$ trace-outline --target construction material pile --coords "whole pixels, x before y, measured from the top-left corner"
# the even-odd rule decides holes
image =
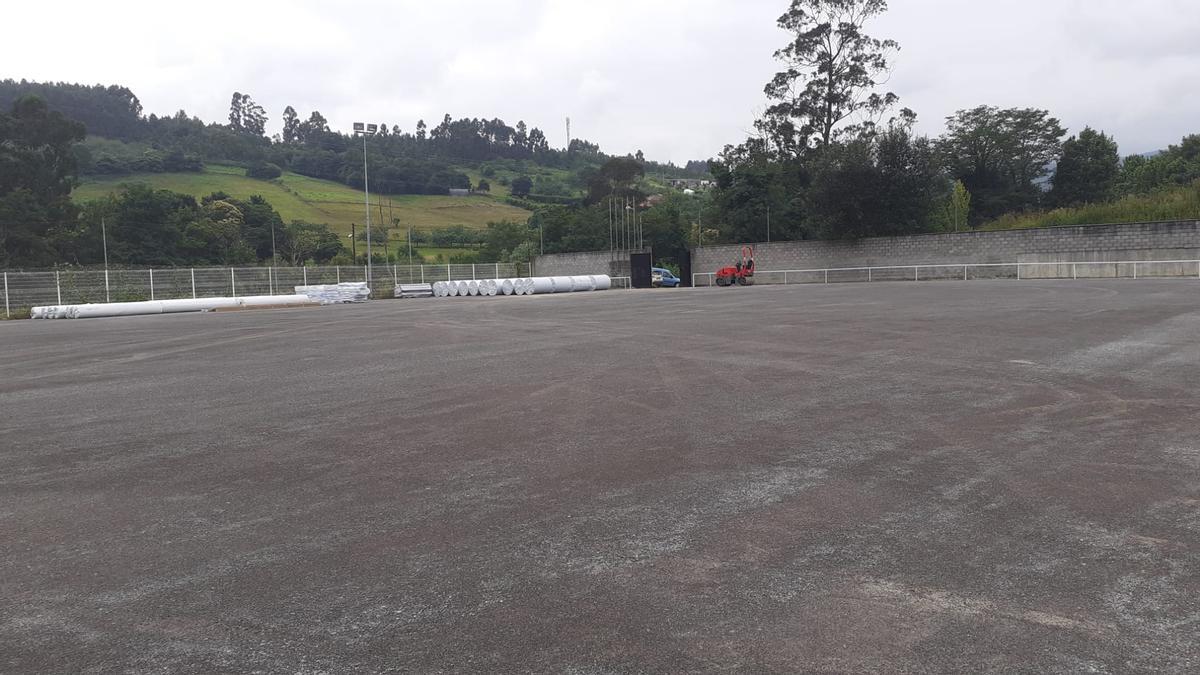
[[[337,284],[301,286],[296,286],[294,290],[296,294],[304,295],[323,305],[345,303],[359,303],[364,302],[370,297],[370,290],[366,282],[344,282]]]
[[[611,289],[612,279],[607,275],[578,275],[570,276],[542,277],[435,282],[432,286],[432,296],[437,297],[498,296],[580,292]]]
[[[71,319],[164,314],[262,307],[278,307],[314,304],[307,295],[277,295],[273,296],[258,296],[185,299],[47,306],[34,307],[31,311],[31,319]]]
[[[433,285],[421,283],[423,284],[397,284],[394,288],[394,298],[419,298],[434,297]]]

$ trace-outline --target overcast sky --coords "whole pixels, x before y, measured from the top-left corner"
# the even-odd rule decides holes
[[[170,114],[181,108],[208,121],[225,119],[232,91],[248,93],[269,112],[273,132],[286,104],[306,115],[318,108],[335,128],[348,130],[353,121],[387,122],[411,131],[419,117],[436,123],[446,111],[457,117],[499,117],[514,125],[519,118],[543,129],[554,147],[565,143],[564,117],[571,116],[573,135],[594,141],[611,154],[643,149],[649,158],[679,162],[715,155],[725,144],[740,142],[766,103],[761,89],[777,68],[771,55],[787,38],[774,24],[788,0],[408,0],[336,2],[249,0],[190,3],[70,0],[55,2],[11,2],[3,11],[8,29],[0,43],[0,77],[127,85],[140,97],[147,113]],[[1087,124],[1114,134],[1124,154],[1160,149],[1200,129],[1200,2],[1189,0],[1013,0],[986,3],[963,0],[892,0],[890,11],[867,29],[872,35],[896,39],[902,44],[888,87],[919,114],[919,130],[935,136],[953,111],[981,104],[1046,107],[1073,131]]]

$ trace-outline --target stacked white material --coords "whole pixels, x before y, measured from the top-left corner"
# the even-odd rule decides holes
[[[209,311],[217,309],[244,307],[264,307],[309,304],[315,303],[308,295],[293,295],[258,296],[164,300],[155,301],[89,304],[34,307],[31,311],[31,317],[37,319],[67,319],[113,317]]]
[[[493,296],[580,292],[611,289],[612,283],[611,278],[607,275],[578,275],[570,276],[543,277],[436,282],[432,286],[432,296],[443,297],[477,295],[489,297]]]
[[[434,290],[432,284],[397,284],[394,289],[394,297],[399,298],[425,298],[434,296]]]
[[[322,304],[353,303],[365,302],[369,298],[370,290],[365,282],[344,282],[339,284],[323,285],[295,286],[295,293],[305,295]]]

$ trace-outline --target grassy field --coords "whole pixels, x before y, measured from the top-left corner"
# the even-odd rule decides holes
[[[1086,204],[1082,206],[1021,214],[1009,214],[982,226],[981,230],[1001,230],[1094,224],[1141,222],[1200,218],[1200,182],[1190,186],[1168,189],[1145,195],[1132,195],[1107,203]]]
[[[167,189],[200,197],[219,191],[241,199],[260,194],[277,209],[285,221],[298,220],[327,224],[338,231],[349,233],[352,223],[362,224],[365,219],[363,193],[337,183],[286,173],[279,179],[268,181],[247,178],[240,166],[208,165],[202,173],[150,173],[113,177],[91,177],[74,191],[73,197],[77,202],[97,198],[119,189],[121,184],[139,182],[161,189]],[[482,228],[489,222],[504,220],[525,221],[530,212],[502,203],[504,191],[494,184],[492,197],[483,196],[461,197],[415,195],[372,195],[372,221],[382,220],[389,223],[395,218],[404,226],[411,224],[421,232],[452,225]]]

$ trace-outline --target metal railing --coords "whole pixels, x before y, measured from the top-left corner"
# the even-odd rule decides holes
[[[44,271],[7,271],[2,273],[5,317],[35,306],[189,298],[291,294],[295,286],[366,281],[367,266],[307,266],[303,267],[238,267],[115,269],[67,269]],[[399,265],[372,265],[372,288],[380,292],[379,297],[390,297],[395,284],[531,276],[531,266],[527,263],[491,263],[485,264]]]
[[[755,284],[818,284],[887,281],[910,281],[1004,279],[1028,280],[1037,279],[1187,278],[1192,277],[1200,279],[1200,260],[1150,260],[1144,261],[1092,261],[930,264],[806,269],[794,270],[756,270],[754,276]],[[693,286],[716,286],[716,273],[693,273]]]

